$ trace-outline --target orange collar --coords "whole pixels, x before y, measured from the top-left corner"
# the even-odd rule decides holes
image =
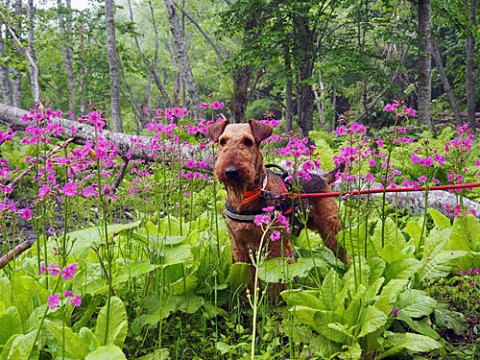
[[[261,197],[266,188],[268,180],[268,174],[266,174],[262,185],[262,188],[256,190],[250,191],[249,190],[245,191],[244,196],[244,200],[243,198],[242,205],[243,205],[247,204]]]

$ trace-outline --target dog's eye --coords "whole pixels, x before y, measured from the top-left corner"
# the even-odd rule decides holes
[[[219,142],[219,144],[222,146],[226,145],[227,141],[227,140],[223,138],[223,140],[222,138]]]
[[[248,139],[250,138],[245,138],[244,141],[244,145],[248,147],[252,146],[253,144],[252,140]]]

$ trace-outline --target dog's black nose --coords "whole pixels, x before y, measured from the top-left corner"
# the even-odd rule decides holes
[[[225,174],[226,178],[232,180],[237,178],[239,173],[239,170],[234,166],[228,166],[225,170]]]

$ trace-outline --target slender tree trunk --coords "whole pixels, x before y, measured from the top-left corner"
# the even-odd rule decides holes
[[[171,41],[171,36],[169,32],[167,35],[167,45],[171,58],[173,66],[174,70],[175,68],[174,77],[173,101],[174,104],[179,104],[180,102],[181,84],[181,73],[177,64],[177,59],[174,48],[173,47]]]
[[[297,78],[296,96],[297,114],[298,116],[297,121],[300,127],[301,132],[301,136],[308,136],[308,132],[313,129],[314,96],[311,83],[313,72],[313,57],[314,59],[313,48],[314,44],[313,33],[310,27],[310,21],[309,16],[310,6],[308,2],[304,2],[295,12],[293,18],[293,35],[295,39],[296,48],[294,52],[298,65],[299,70]]]
[[[286,111],[285,115],[286,121],[286,135],[289,135],[293,130],[293,120],[295,108],[294,110],[293,90],[292,69],[291,59],[288,47],[285,51],[285,71],[287,79],[286,82],[286,93],[285,98],[286,96],[285,102],[286,100],[285,107]]]
[[[22,75],[20,71],[17,67],[13,67],[13,80],[12,84],[13,98],[13,104],[15,107],[22,108],[22,92],[21,81]],[[22,21],[20,20],[22,15],[22,0],[15,0],[15,8],[14,12],[18,20],[16,27],[17,33],[19,34],[21,33]],[[20,50],[16,51],[20,54]]]
[[[9,67],[2,65],[0,65],[0,83],[2,91],[3,102],[8,105],[13,105],[12,91],[9,72]],[[5,42],[4,38],[3,31],[0,31],[0,57],[4,57],[5,46]]]
[[[323,128],[324,126],[324,111],[322,101],[322,96],[324,92],[324,85],[322,79],[322,75],[320,71],[319,70],[318,79],[318,91],[316,86],[314,84],[312,87],[314,93],[315,99],[315,103],[316,103],[320,127]]]
[[[33,0],[28,0],[28,6],[27,10],[28,20],[28,49],[25,50],[30,54],[26,54],[31,64],[29,70],[32,89],[32,92],[34,103],[38,105],[40,104],[40,97],[39,74],[39,68],[36,59],[34,49],[34,43],[35,39],[34,34],[34,27],[35,9]]]
[[[418,23],[418,42],[419,46],[418,67],[418,84],[417,89],[418,107],[418,111],[417,115],[419,124],[431,127],[431,5],[430,0],[419,0],[418,3],[417,13]]]
[[[64,68],[67,75],[67,86],[69,93],[69,110],[75,120],[76,117],[76,87],[73,66],[72,32],[71,2],[71,0],[66,0],[65,5],[62,0],[57,0],[59,27],[61,42],[61,46]],[[66,17],[64,14],[66,11]]]
[[[78,23],[79,29],[78,27],[79,37],[79,43],[78,50],[80,61],[79,70],[78,87],[78,91],[80,95],[80,115],[86,115],[87,109],[87,102],[85,94],[84,95],[85,90],[85,86],[86,70],[85,64],[84,33],[84,27],[81,21]]]
[[[115,32],[114,21],[114,0],[105,0],[106,32],[107,30],[107,48],[109,63],[110,85],[112,128],[116,132],[123,132],[123,126],[121,114],[120,97],[120,84],[118,66],[117,52]]]
[[[193,75],[187,51],[185,40],[185,35],[183,31],[182,26],[178,18],[173,0],[164,0],[168,15],[170,25],[170,29],[173,36],[178,57],[180,63],[180,67],[182,71],[182,75],[192,111],[195,117],[201,117],[202,113],[199,108],[200,100]]]
[[[469,34],[466,40],[466,88],[467,106],[468,122],[473,132],[476,132],[475,100],[474,68],[475,46],[475,39],[473,34]],[[472,26],[471,29],[476,29],[476,0],[464,0],[464,4],[466,9],[470,16],[470,22]]]
[[[444,90],[447,95],[448,99],[454,115],[456,125],[462,125],[462,120],[457,102],[454,93],[447,75],[444,68],[443,64],[443,60],[439,50],[432,41],[432,56],[437,66],[438,71],[443,85]]]

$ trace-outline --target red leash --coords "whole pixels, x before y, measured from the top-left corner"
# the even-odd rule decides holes
[[[313,193],[304,194],[288,193],[284,195],[297,198],[312,198],[331,197],[335,197],[347,195],[356,195],[371,194],[387,192],[402,192],[425,191],[427,187],[410,188],[412,187],[399,187],[397,188],[385,188],[387,189],[379,188],[362,190],[358,190],[346,192]],[[429,191],[442,190],[447,190],[480,187],[480,183],[468,183],[466,184],[449,185],[433,186],[429,187]]]

